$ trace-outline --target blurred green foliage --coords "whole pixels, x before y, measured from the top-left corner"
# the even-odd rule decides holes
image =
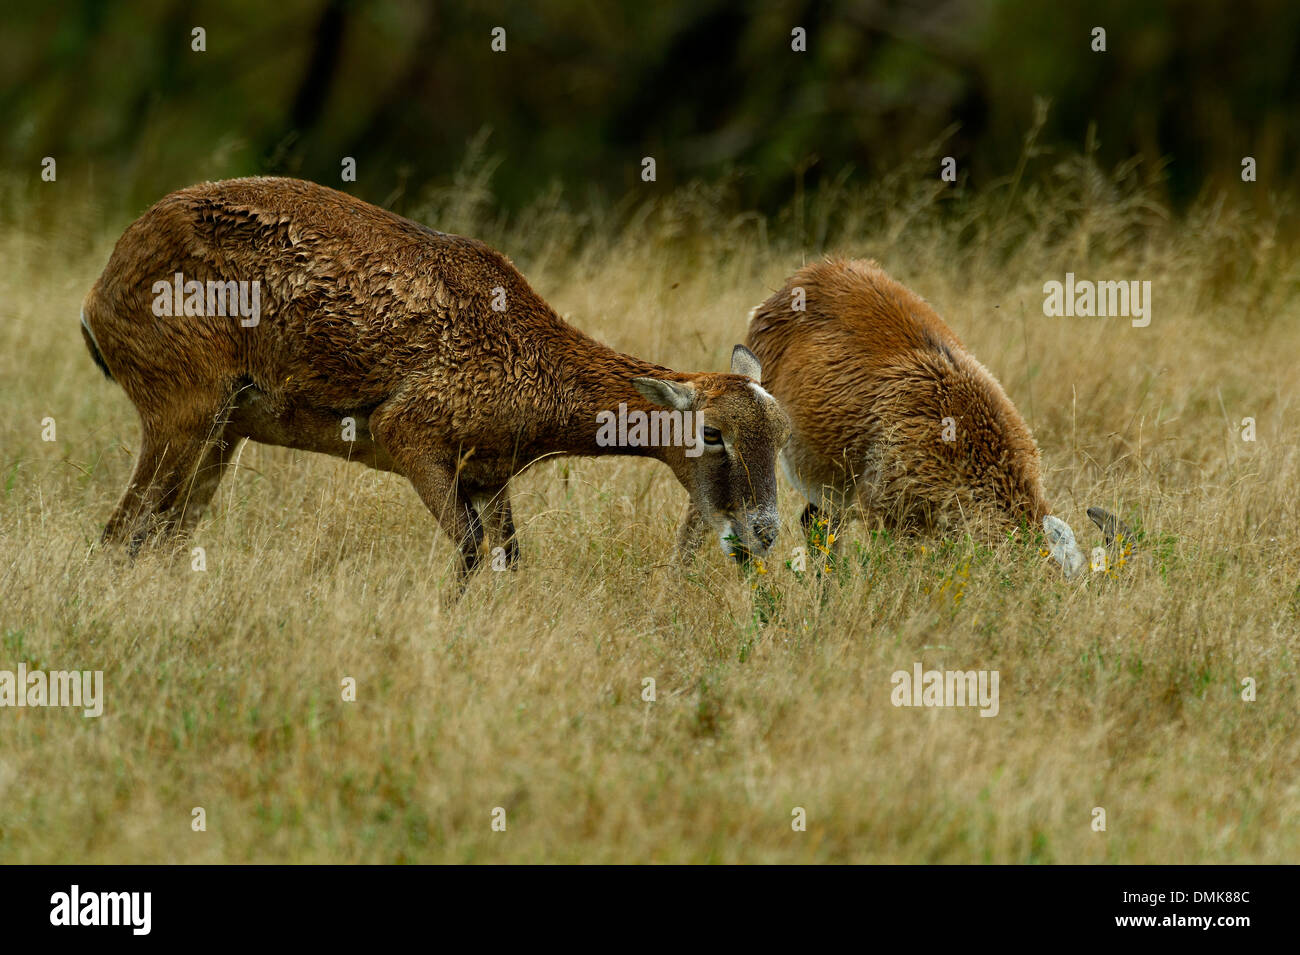
[[[356,194],[401,208],[408,189],[450,182],[471,143],[491,160],[494,201],[516,210],[558,184],[569,197],[617,197],[641,186],[641,157],[655,156],[660,190],[697,178],[733,178],[743,207],[774,210],[821,182],[873,176],[919,154],[956,157],[961,181],[979,187],[1015,168],[1039,97],[1053,103],[1036,141],[1040,148],[1089,149],[1104,168],[1139,156],[1141,175],[1177,206],[1212,188],[1240,184],[1241,158],[1255,156],[1262,194],[1294,183],[1300,139],[1300,5],[1282,0],[1195,2],[964,0],[931,3],[860,0],[787,0],[758,4],[719,0],[674,3],[498,0],[467,4],[413,0],[225,0],[7,4],[0,44],[0,145],[6,167],[38,180],[42,156],[57,157],[60,177],[90,177],[123,202],[143,203],[196,180],[266,172],[296,175],[338,185],[343,156],[357,158]],[[791,30],[807,30],[807,52],[791,51]],[[1091,30],[1106,29],[1106,53],[1093,52]],[[206,30],[206,53],[190,49],[194,27]],[[493,27],[506,30],[506,52],[491,50]]]

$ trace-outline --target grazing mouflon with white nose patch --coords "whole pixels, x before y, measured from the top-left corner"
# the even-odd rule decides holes
[[[994,376],[967,351],[959,339],[924,300],[885,274],[874,261],[832,260],[804,266],[751,314],[747,344],[763,365],[765,385],[788,410],[794,433],[781,458],[786,475],[809,501],[803,520],[806,527],[824,515],[834,529],[854,505],[889,527],[939,530],[973,518],[988,518],[1004,526],[1042,523],[1054,557],[1071,578],[1080,574],[1085,562],[1068,524],[1053,516],[1043,490],[1038,448],[1025,422]]]
[[[537,295],[504,255],[473,239],[441,233],[335,190],[294,179],[254,178],[196,185],[163,198],[127,229],[82,307],[82,333],[96,363],[123,388],[140,413],[143,435],[136,469],[103,536],[132,545],[186,526],[210,500],[242,439],[335,455],[406,476],[460,551],[462,572],[472,570],[487,545],[502,546],[511,565],[519,556],[507,485],[512,476],[541,458],[557,455],[639,454],[665,461],[690,495],[678,542],[688,552],[709,526],[743,554],[763,555],[775,537],[775,459],[788,434],[788,422],[777,404],[757,386],[761,366],[742,345],[733,349],[732,374],[682,373],[614,351],[566,323]],[[703,444],[608,445],[598,440],[602,412],[617,412],[622,404],[631,412],[691,412]],[[213,290],[251,288],[254,316],[211,308]],[[184,294],[184,308],[170,306],[173,288]]]

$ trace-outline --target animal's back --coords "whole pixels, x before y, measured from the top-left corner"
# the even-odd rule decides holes
[[[1038,475],[1038,452],[1026,425],[994,377],[966,351],[960,340],[924,300],[884,273],[874,262],[837,260],[812,264],[795,272],[783,287],[753,311],[747,344],[764,366],[764,385],[787,407],[796,431],[782,459],[788,476],[815,504],[827,493],[855,496],[870,508],[908,520],[920,506],[925,521],[954,504],[968,508],[982,500],[1000,510],[1035,516],[1044,509]],[[951,421],[953,440],[945,440],[945,422]],[[804,309],[794,308],[801,288]]]
[[[922,369],[910,359],[928,356],[938,360],[962,346],[956,336],[922,299],[884,273],[874,261],[834,260],[810,264],[795,272],[780,289],[752,312],[747,344],[764,365],[764,386],[784,403],[798,423],[808,470],[823,478],[868,453],[887,423],[900,379],[910,380],[912,394],[917,394]]]
[[[109,365],[127,372],[113,376],[127,383],[170,371],[180,377],[245,376],[267,393],[311,395],[312,403],[341,408],[363,407],[384,400],[413,370],[436,379],[444,372],[465,392],[503,387],[511,369],[526,366],[543,379],[558,361],[547,349],[581,335],[557,317],[504,256],[479,241],[436,231],[338,191],[300,180],[262,177],[201,184],[171,193],[127,229],[86,302],[87,321]],[[255,325],[245,325],[239,316],[157,316],[153,285],[178,273],[184,281],[258,283],[259,314]]]

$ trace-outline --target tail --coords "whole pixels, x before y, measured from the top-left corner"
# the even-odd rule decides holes
[[[112,374],[107,365],[93,333],[88,323],[84,303],[80,315],[80,322],[82,334],[93,361],[110,381],[114,380]]]

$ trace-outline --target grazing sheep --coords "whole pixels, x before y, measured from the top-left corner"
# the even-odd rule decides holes
[[[243,439],[340,456],[407,477],[460,551],[462,574],[472,571],[489,541],[502,546],[511,565],[518,555],[508,491],[509,478],[544,456],[636,454],[667,463],[691,497],[679,535],[679,550],[689,554],[709,527],[737,557],[766,554],[777,534],[775,459],[788,434],[788,422],[776,401],[759,387],[760,365],[743,346],[735,346],[731,374],[684,374],[614,351],[562,321],[503,255],[474,239],[441,233],[332,189],[295,179],[254,178],[196,185],[163,198],[127,229],[82,307],[82,332],[95,363],[124,389],[140,413],[144,433],[135,472],[103,535],[137,549],[150,534],[183,528],[209,500]],[[661,441],[609,440],[615,416],[690,419]]]
[[[794,432],[780,459],[788,479],[810,501],[803,515],[805,530],[824,513],[833,531],[855,504],[888,527],[938,531],[973,518],[985,518],[1003,526],[1042,523],[1053,555],[1068,577],[1076,577],[1086,564],[1069,525],[1052,515],[1041,481],[1038,449],[1025,422],[994,376],[966,350],[959,339],[924,300],[891,278],[873,261],[832,260],[805,266],[751,313],[747,344],[763,366],[765,387],[784,405]],[[1114,518],[1095,507],[1094,522]]]

